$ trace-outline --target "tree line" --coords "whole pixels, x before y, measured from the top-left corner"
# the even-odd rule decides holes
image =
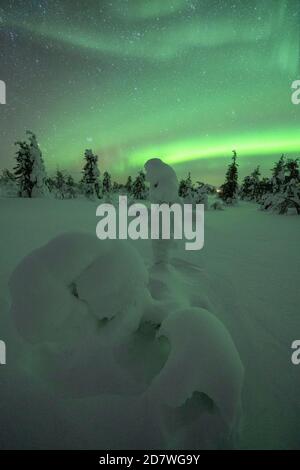
[[[281,155],[280,159],[276,162],[271,170],[271,176],[261,178],[260,167],[258,166],[253,170],[251,174],[245,177],[240,187],[238,183],[238,168],[236,151],[233,151],[232,161],[227,170],[224,184],[220,188],[219,195],[225,204],[236,204],[239,198],[244,200],[257,202],[262,210],[274,211],[280,214],[285,214],[291,209],[295,210],[300,216],[300,186],[299,163],[298,158],[286,158],[285,155]]]
[[[114,192],[125,192],[133,196],[134,199],[146,199],[148,192],[145,175],[144,171],[140,171],[134,179],[129,175],[126,184],[121,184],[113,181],[108,171],[104,171],[102,179],[98,165],[98,156],[94,154],[92,150],[88,149],[84,152],[83,160],[82,177],[77,183],[72,176],[64,171],[57,169],[53,177],[47,176],[44,162],[41,151],[38,144],[36,136],[32,131],[26,131],[27,139],[15,143],[17,149],[15,159],[15,165],[12,171],[5,169],[0,176],[0,185],[6,188],[8,194],[14,195],[15,193],[20,197],[25,198],[44,197],[51,194],[60,199],[72,199],[82,195],[90,199],[99,199],[108,195]]]
[[[26,198],[43,197],[51,194],[60,199],[72,199],[81,195],[93,200],[108,196],[113,193],[125,193],[138,200],[147,199],[148,193],[145,174],[141,169],[133,180],[130,175],[124,185],[113,181],[108,171],[104,172],[102,178],[98,166],[98,157],[89,148],[85,152],[83,158],[82,176],[78,182],[69,174],[58,169],[53,177],[47,176],[42,154],[37,141],[36,135],[30,131],[26,132],[27,139],[15,143],[17,149],[15,159],[15,165],[12,172],[5,169],[0,176],[0,186],[7,188],[9,193],[17,192],[17,196]],[[208,196],[217,193],[221,202],[215,201],[210,205],[212,209],[222,209],[227,205],[235,205],[239,199],[257,202],[262,210],[271,210],[283,215],[293,208],[300,216],[300,187],[299,164],[298,159],[286,158],[283,154],[271,170],[271,176],[261,178],[260,167],[256,167],[250,174],[244,178],[240,186],[238,182],[238,173],[237,152],[233,149],[233,155],[225,175],[225,180],[218,190],[213,186],[199,181],[193,183],[190,173],[179,182],[178,194],[186,203],[202,203],[208,209]]]

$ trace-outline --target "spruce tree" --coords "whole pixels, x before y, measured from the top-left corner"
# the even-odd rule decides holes
[[[272,208],[280,214],[284,214],[288,212],[289,209],[295,209],[298,215],[300,215],[300,185],[299,170],[298,159],[290,159],[285,162],[284,169],[286,174],[285,175],[284,180],[281,184],[280,192],[278,192],[272,204]],[[280,173],[284,175],[284,172]]]
[[[259,181],[260,174],[259,165],[251,174],[250,176],[246,176],[243,181],[242,185],[240,189],[240,197],[243,199],[249,200],[253,200],[257,201],[259,197],[260,185],[260,179]]]
[[[270,179],[271,178],[265,177],[260,180],[258,188],[258,194],[257,201],[261,202],[266,195],[272,191],[272,183]]]
[[[188,173],[188,175],[186,179],[182,179],[179,184],[179,186],[178,193],[179,197],[186,198],[191,193],[193,186],[190,173]]]
[[[69,175],[66,180],[65,184],[66,188],[66,194],[69,199],[72,199],[76,197],[76,186],[73,177],[70,175]]]
[[[85,161],[83,169],[83,176],[81,182],[82,189],[85,196],[92,199],[96,197],[100,198],[100,190],[99,179],[100,173],[97,164],[98,160],[98,156],[94,155],[92,150],[87,149],[85,152],[84,159]]]
[[[53,177],[48,176],[46,180],[46,184],[49,192],[52,193],[55,189],[56,185],[55,187],[55,178]]]
[[[19,147],[16,153],[16,165],[14,168],[14,175],[18,185],[18,193],[19,197],[25,197],[32,198],[32,193],[33,183],[31,178],[32,168],[32,162],[30,154],[30,147],[26,141],[19,141],[14,144]]]
[[[145,199],[147,191],[145,181],[145,175],[143,171],[139,171],[138,175],[133,183],[132,188],[132,194],[135,199]]]
[[[112,185],[112,191],[113,193],[117,193],[119,190],[121,186],[122,185],[119,185],[115,180]]]
[[[207,209],[208,209],[208,194],[210,190],[208,185],[202,182],[199,182],[198,180],[197,185],[194,190],[194,195],[193,202],[195,202],[195,204],[204,204],[204,208]]]
[[[286,166],[285,157],[286,156],[282,155],[279,160],[274,166],[272,170],[272,192],[275,193],[279,193],[285,180],[285,170]]]
[[[27,131],[26,133],[29,139],[29,145],[30,157],[32,164],[31,176],[32,188],[32,197],[42,197],[48,194],[48,190],[46,182],[47,178],[45,167],[41,151],[38,144],[36,136],[33,132]]]
[[[259,191],[260,177],[261,175],[259,166],[257,166],[251,174],[251,192],[250,196],[252,200],[258,200],[259,196]]]
[[[239,194],[241,198],[246,200],[250,199],[251,189],[251,178],[250,176],[246,176],[243,180],[242,185],[241,185]]]
[[[285,166],[286,172],[287,173],[285,182],[287,183],[288,182],[292,180],[299,180],[299,162],[298,158],[296,159],[288,159]]]
[[[223,201],[227,204],[232,204],[237,201],[238,189],[238,166],[236,161],[237,159],[237,155],[235,149],[233,152],[232,163],[228,167],[226,174],[226,178],[225,182],[221,187],[220,197],[221,197]]]
[[[66,198],[67,192],[66,179],[63,173],[59,170],[56,171],[55,179],[56,197],[62,199]]]
[[[110,175],[106,170],[103,175],[102,188],[104,194],[108,194],[111,192],[112,188],[111,177]]]

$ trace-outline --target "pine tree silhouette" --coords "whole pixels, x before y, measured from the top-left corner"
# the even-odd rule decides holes
[[[100,190],[99,179],[100,173],[97,164],[98,160],[98,156],[93,154],[92,150],[87,149],[84,156],[85,162],[83,169],[83,176],[81,181],[81,185],[84,193],[86,197],[91,198],[97,197],[100,198]]]
[[[137,199],[145,199],[146,197],[146,192],[145,175],[143,171],[140,171],[134,182],[132,186],[132,193],[134,198]]]
[[[237,154],[235,150],[233,152],[232,163],[228,167],[226,174],[226,178],[225,182],[221,187],[220,197],[221,197],[223,201],[227,204],[233,204],[237,201],[238,189],[238,165],[236,161],[237,159]]]

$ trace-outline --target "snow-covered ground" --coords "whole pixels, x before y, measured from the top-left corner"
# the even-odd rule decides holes
[[[98,285],[89,282],[93,277],[93,268],[101,276],[101,262],[90,267],[91,272],[81,270],[80,266],[91,266],[83,259],[99,249],[103,260],[105,256],[96,237],[96,204],[84,200],[2,199],[0,203],[1,230],[0,267],[0,338],[7,344],[7,365],[0,367],[0,448],[104,448],[227,447],[274,449],[300,448],[300,367],[291,364],[291,343],[300,337],[299,291],[300,255],[299,251],[300,221],[297,216],[280,216],[259,211],[255,204],[247,203],[221,211],[207,211],[205,217],[205,245],[203,250],[189,252],[178,248],[167,268],[152,267],[151,241],[127,242],[140,252],[133,264],[134,255],[127,257],[122,247],[117,249],[118,256],[112,254],[113,265]],[[179,303],[182,313],[166,319],[160,339],[155,339],[155,333],[144,333],[131,344],[132,356],[143,354],[142,359],[129,357],[121,348],[118,352],[120,372],[130,370],[135,380],[124,385],[121,375],[112,377],[115,365],[107,366],[112,359],[91,346],[90,372],[84,363],[71,371],[57,364],[49,351],[53,349],[68,361],[68,351],[63,350],[64,330],[68,348],[77,344],[84,351],[90,346],[89,325],[77,324],[73,317],[68,317],[63,297],[56,296],[55,289],[43,292],[45,299],[41,320],[36,317],[35,295],[41,299],[41,288],[47,286],[44,260],[56,269],[55,281],[70,282],[65,273],[78,271],[73,300],[86,296],[91,305],[111,305],[104,295],[109,288],[115,314],[119,314],[119,306],[135,300],[134,319],[132,309],[122,316],[121,328],[108,330],[110,338],[121,338],[124,328],[134,330],[140,319],[140,311],[150,318],[164,317],[164,310],[177,310]],[[61,252],[58,259],[50,256],[51,244],[46,258],[38,252],[33,270],[32,258],[19,274],[15,270],[23,258],[61,234],[73,232],[87,233],[69,254]],[[244,369],[244,374],[239,425],[235,427],[236,436],[224,444],[218,439],[224,430],[222,420],[216,420],[213,410],[204,417],[211,404],[191,393],[195,391],[206,393],[218,406],[224,419],[230,422],[234,406],[238,404],[238,385],[241,377],[239,359]],[[31,346],[18,331],[16,318],[23,310],[29,322],[33,321],[33,337],[44,337],[48,351],[38,344]],[[66,322],[60,326],[59,335],[47,316],[50,304],[62,309]],[[165,398],[166,404],[177,403],[185,397],[185,407],[177,407],[176,415],[155,406]],[[14,296],[18,296],[17,314],[12,315],[9,282]],[[137,289],[128,281],[125,286],[129,294],[123,298],[124,289],[123,280],[137,275]],[[107,310],[96,319],[103,323],[113,313]],[[83,377],[93,377],[86,389],[81,387]],[[195,320],[192,311],[196,306],[203,315]],[[149,278],[142,296],[144,269]],[[72,335],[68,330],[69,318],[75,325]],[[147,299],[148,288],[155,301]],[[213,331],[210,342],[210,328],[213,323]],[[99,366],[94,362],[99,353]]]

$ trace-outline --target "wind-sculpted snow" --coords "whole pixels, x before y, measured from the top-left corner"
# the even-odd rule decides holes
[[[83,233],[68,233],[57,237],[27,256],[14,271],[10,281],[12,303],[11,310],[20,335],[28,342],[27,359],[32,375],[69,399],[107,394],[125,396],[136,395],[143,399],[162,435],[161,446],[189,446],[193,438],[196,445],[207,447],[225,446],[237,425],[240,409],[240,399],[243,377],[243,369],[238,353],[228,332],[219,320],[202,306],[209,307],[209,303],[192,294],[186,287],[189,278],[183,272],[194,269],[187,265],[181,270],[177,264],[155,265],[148,271],[141,256],[129,241],[114,240],[99,242],[95,236]],[[203,431],[210,428],[209,436]]]

